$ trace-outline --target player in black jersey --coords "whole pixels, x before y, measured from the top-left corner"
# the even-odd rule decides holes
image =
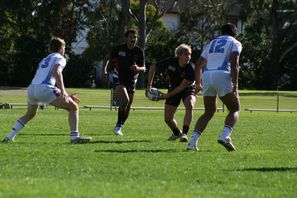
[[[144,53],[142,49],[136,45],[138,37],[137,31],[133,29],[129,29],[125,34],[127,42],[124,44],[114,47],[111,52],[104,66],[104,75],[107,76],[108,74],[107,68],[110,63],[113,67],[113,83],[115,92],[119,95],[119,100],[118,119],[114,131],[116,135],[123,135],[122,130],[122,126],[128,117],[130,109],[133,99],[139,72],[146,72],[145,64]]]
[[[182,44],[175,49],[175,57],[170,58],[166,58],[158,62],[151,66],[148,75],[148,84],[146,90],[147,93],[152,87],[153,79],[156,71],[159,72],[164,73],[168,82],[169,80],[169,86],[167,94],[162,94],[160,99],[166,99],[164,116],[166,124],[169,126],[173,133],[168,140],[175,140],[179,138],[181,142],[187,142],[188,140],[187,135],[192,118],[192,112],[196,101],[195,92],[195,87],[194,64],[190,61],[191,57],[191,47],[185,44]],[[181,133],[176,120],[175,115],[176,111],[182,99],[185,107],[185,114],[183,124],[183,129]]]

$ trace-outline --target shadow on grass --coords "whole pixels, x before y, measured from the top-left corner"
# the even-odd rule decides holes
[[[102,153],[155,153],[172,152],[180,152],[180,150],[168,149],[138,149],[124,150],[126,149],[120,150],[115,150],[110,149],[106,150],[95,150],[95,152]]]
[[[34,134],[30,133],[32,134],[28,133],[21,133],[17,135],[22,136],[69,136],[68,132],[66,135],[66,133],[52,134],[45,133],[43,134],[44,133],[40,134]]]
[[[260,168],[247,168],[239,169],[235,169],[235,171],[239,171],[246,172],[252,171],[261,172],[280,172],[297,171],[297,167],[264,167]]]
[[[153,141],[150,140],[101,140],[97,141],[92,141],[87,144],[96,144],[100,143],[105,144],[116,144],[131,143],[149,143]]]

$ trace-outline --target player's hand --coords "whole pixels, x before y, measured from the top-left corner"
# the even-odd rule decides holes
[[[202,87],[201,82],[200,84],[196,84],[195,91],[195,95],[197,95],[202,89]]]
[[[145,92],[145,96],[148,97],[148,91],[149,93],[152,87],[151,86],[147,86]]]
[[[108,72],[103,72],[102,74],[102,78],[104,82],[107,82],[108,78]]]
[[[70,94],[68,95],[75,103],[79,104],[80,103],[80,99],[76,96],[75,97],[75,93]]]
[[[160,93],[160,95],[158,99],[161,100],[167,99],[168,98],[168,94]]]
[[[134,70],[134,73],[139,73],[139,68],[135,62],[134,63],[130,68],[133,72]]]

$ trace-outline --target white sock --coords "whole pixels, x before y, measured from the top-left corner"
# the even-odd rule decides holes
[[[200,136],[201,136],[201,133],[198,131],[194,130],[192,135],[192,139],[196,141],[198,141]]]
[[[220,136],[222,138],[230,137],[231,134],[233,129],[231,129],[233,128],[227,125],[225,125],[222,132]]]
[[[77,131],[71,131],[70,135],[71,139],[75,139],[79,137],[79,132]]]
[[[13,126],[8,136],[7,137],[11,140],[13,140],[16,135],[21,129],[25,127],[25,125],[22,121],[18,120],[17,120]]]

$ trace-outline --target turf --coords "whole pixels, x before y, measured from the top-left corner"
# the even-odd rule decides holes
[[[51,107],[39,111],[38,116],[28,124],[16,138],[16,142],[9,144],[0,144],[0,197],[130,197],[295,197],[296,191],[297,161],[296,156],[297,152],[296,143],[297,113],[247,112],[243,110],[248,107],[273,108],[275,96],[264,93],[246,93],[241,96],[243,111],[232,137],[238,152],[228,152],[220,145],[216,141],[224,122],[225,112],[217,112],[199,142],[200,152],[187,152],[185,143],[167,141],[170,132],[163,120],[163,111],[144,111],[140,110],[132,111],[123,129],[124,137],[113,136],[113,129],[117,114],[116,111],[97,109],[91,111],[81,108],[80,115],[80,130],[82,134],[92,136],[93,140],[90,144],[80,145],[69,145],[69,132],[67,122],[67,113],[62,110],[56,110]],[[76,91],[82,100],[81,106],[88,104],[101,105],[105,101],[108,106],[109,90],[71,89],[72,93]],[[21,107],[10,109],[0,109],[0,137],[4,137],[8,132],[16,119],[24,113],[25,109]],[[134,106],[162,106],[163,102],[149,102],[143,98],[143,91],[139,90],[135,98]],[[26,102],[26,94],[1,94],[0,102]],[[293,91],[289,97],[282,95],[283,106],[287,108],[295,108],[296,99]],[[180,109],[176,117],[181,126],[184,113]],[[195,111],[192,127],[202,111]],[[199,95],[196,107],[202,107],[201,97]],[[269,105],[268,98],[272,99]]]

